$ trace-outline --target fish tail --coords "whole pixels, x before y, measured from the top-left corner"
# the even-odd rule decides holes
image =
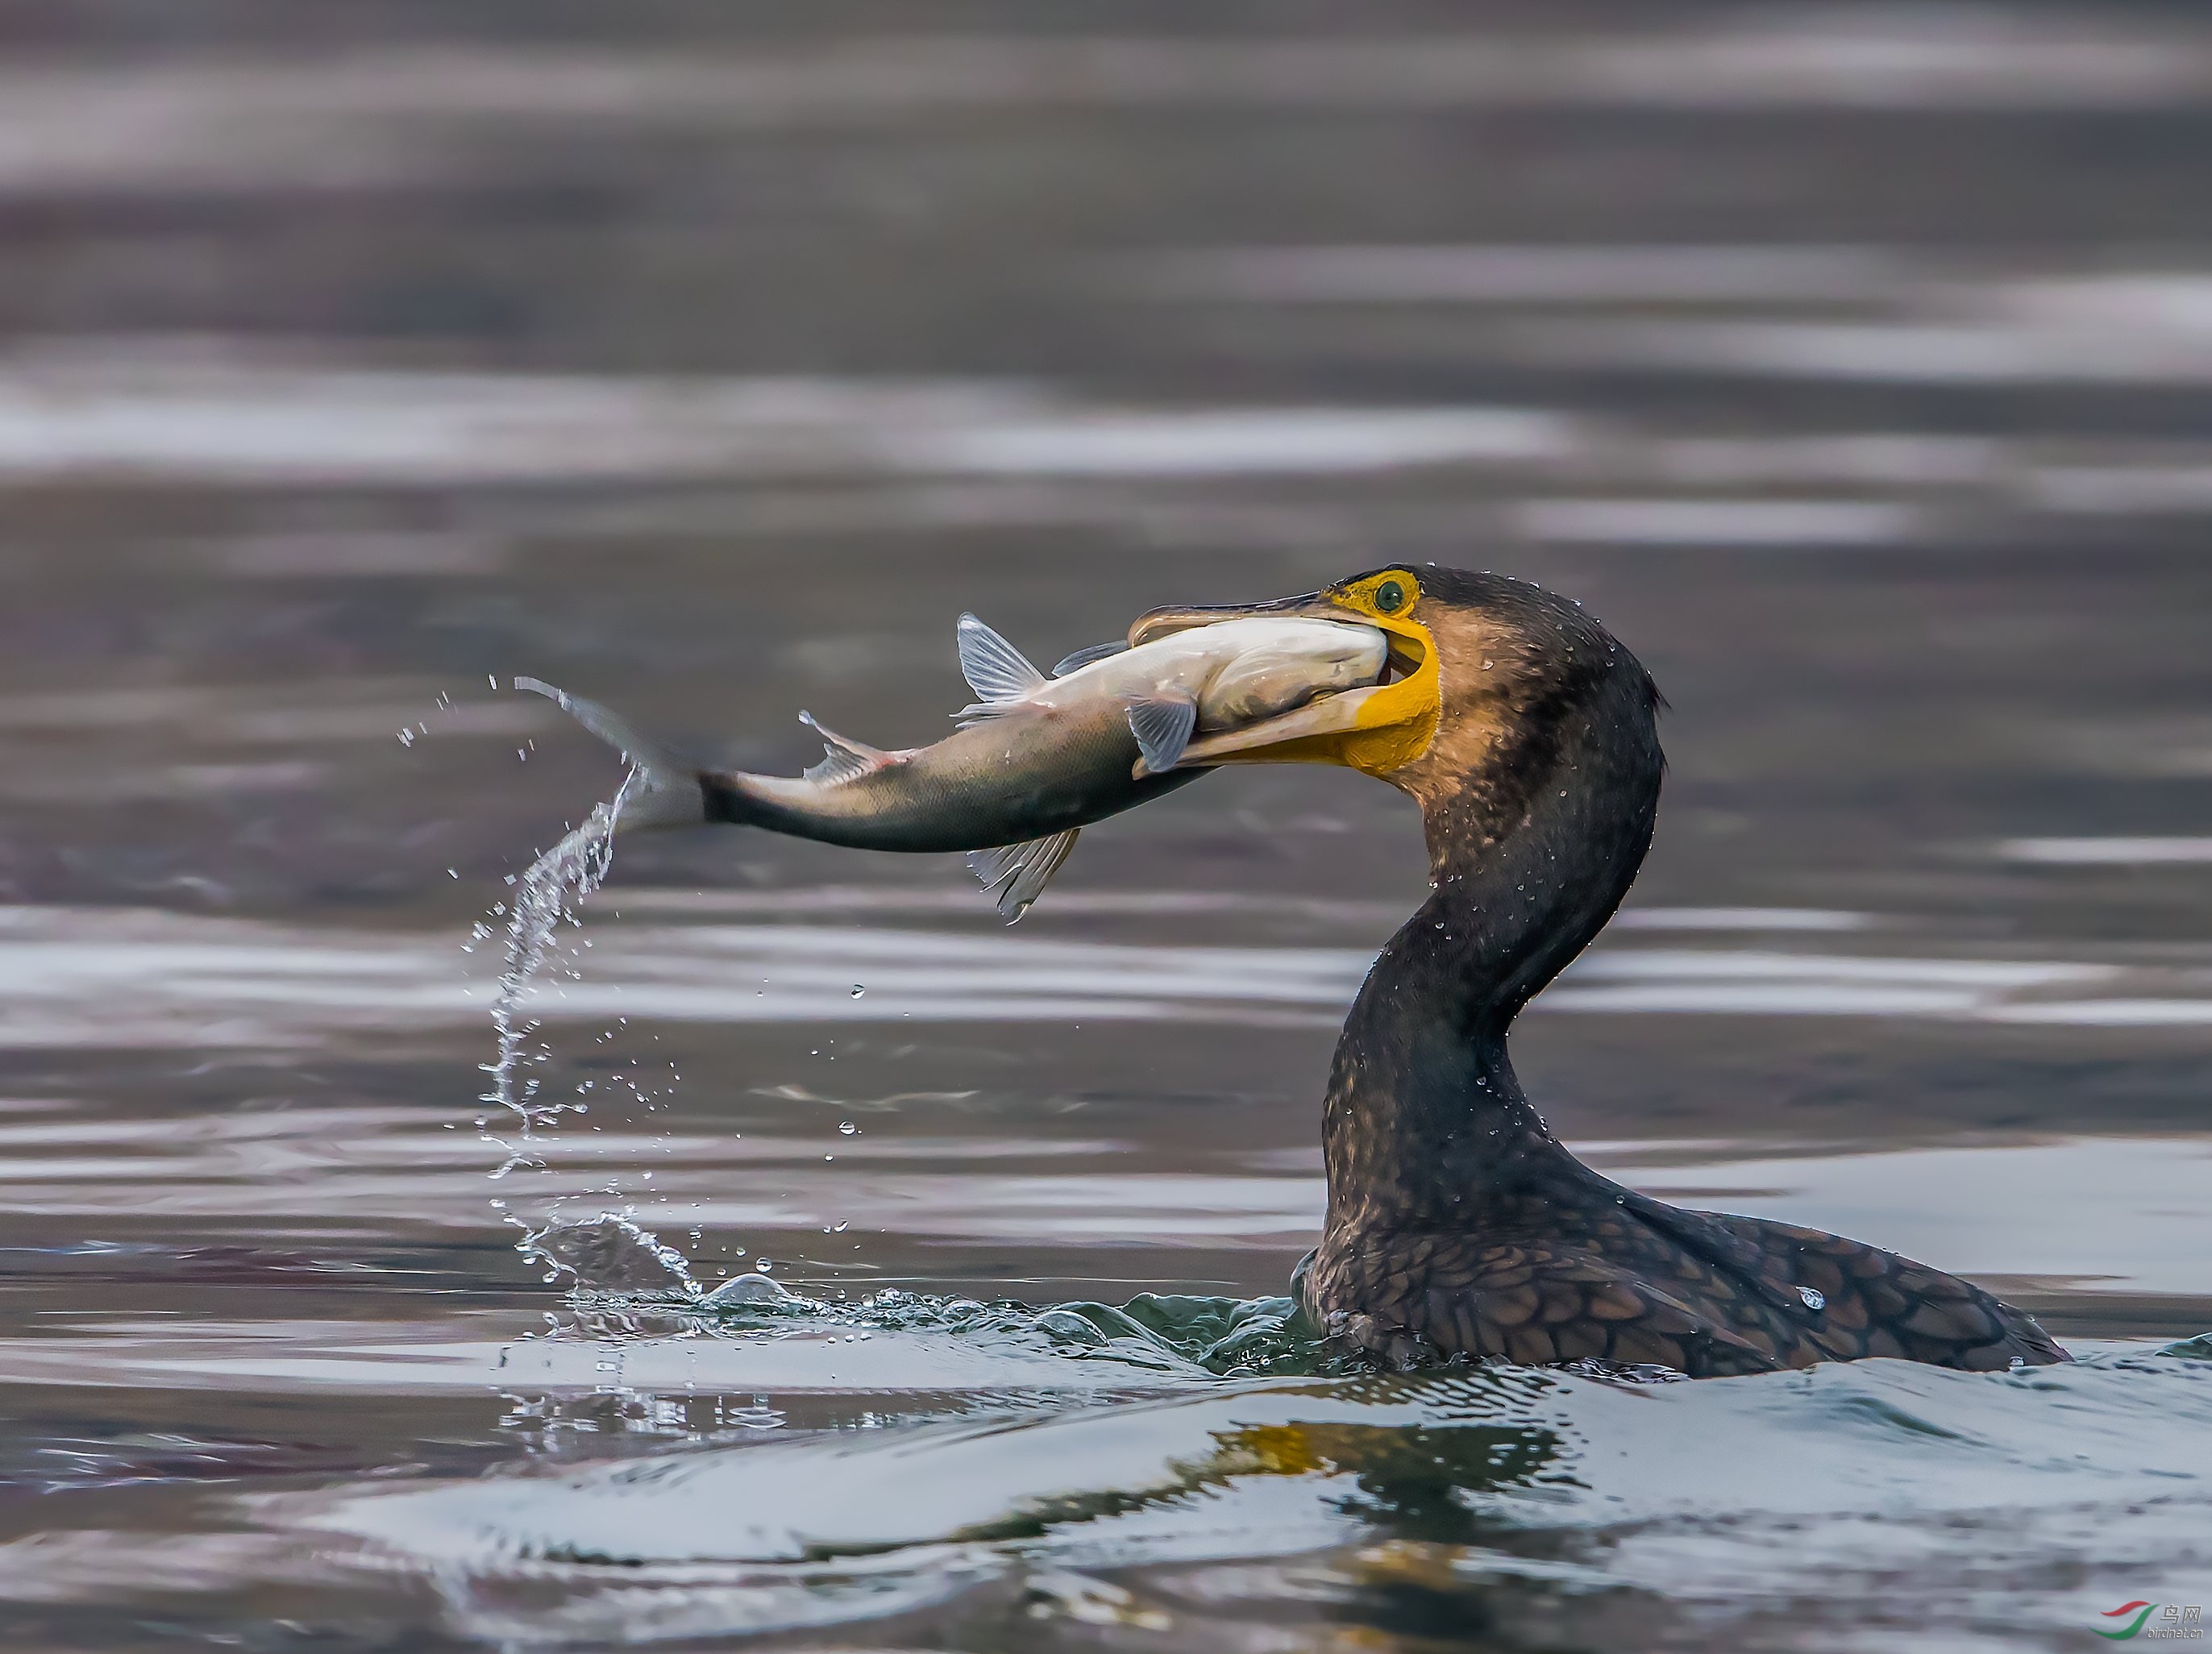
[[[626,788],[617,830],[696,825],[712,819],[734,818],[714,808],[714,777],[664,746],[640,734],[624,720],[598,702],[572,695],[532,676],[514,678],[515,688],[548,696],[591,732],[621,751],[633,766],[635,777]]]

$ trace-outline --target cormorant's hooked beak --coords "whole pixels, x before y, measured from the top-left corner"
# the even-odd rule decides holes
[[[1339,764],[1378,776],[1414,760],[1426,750],[1437,726],[1441,704],[1438,653],[1434,637],[1419,617],[1422,605],[1418,575],[1394,568],[1355,578],[1316,593],[1251,605],[1157,609],[1139,617],[1127,634],[1132,648],[1188,629],[1237,618],[1303,617],[1357,623],[1377,628],[1389,637],[1389,654],[1382,681],[1372,686],[1325,695],[1285,714],[1192,740],[1177,769],[1249,763],[1318,763]]]

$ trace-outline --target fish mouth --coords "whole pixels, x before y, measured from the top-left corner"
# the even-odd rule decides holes
[[[1127,634],[1132,648],[1187,629],[1243,617],[1305,617],[1366,625],[1385,633],[1389,648],[1382,676],[1374,684],[1322,693],[1292,710],[1194,739],[1175,768],[1200,768],[1232,763],[1329,763],[1381,776],[1422,756],[1433,737],[1440,715],[1439,665],[1435,638],[1417,617],[1420,607],[1418,575],[1408,569],[1387,569],[1299,596],[1249,605],[1158,608],[1138,618]]]

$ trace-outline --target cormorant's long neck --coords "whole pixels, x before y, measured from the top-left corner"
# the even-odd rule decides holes
[[[1662,764],[1648,704],[1623,717],[1573,717],[1506,772],[1511,779],[1420,787],[1433,892],[1383,949],[1358,997],[1336,1051],[1323,1129],[1332,1223],[1438,1224],[1462,1229],[1480,1222],[1484,1197],[1508,1194],[1539,1159],[1549,1167],[1564,1157],[1515,1079],[1504,1039],[1511,1020],[1600,931],[1626,893],[1650,844]]]

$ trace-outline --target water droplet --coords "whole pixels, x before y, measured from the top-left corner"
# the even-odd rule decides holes
[[[1796,1290],[1801,1299],[1808,1308],[1815,1310],[1824,1310],[1826,1304],[1825,1294],[1814,1288],[1800,1286]]]
[[[860,1000],[865,996],[866,989],[864,985],[856,983],[849,989],[849,997],[854,1000]]]
[[[855,1123],[848,1120],[840,1122],[838,1128],[841,1134],[850,1136],[857,1134],[858,1128]]]

